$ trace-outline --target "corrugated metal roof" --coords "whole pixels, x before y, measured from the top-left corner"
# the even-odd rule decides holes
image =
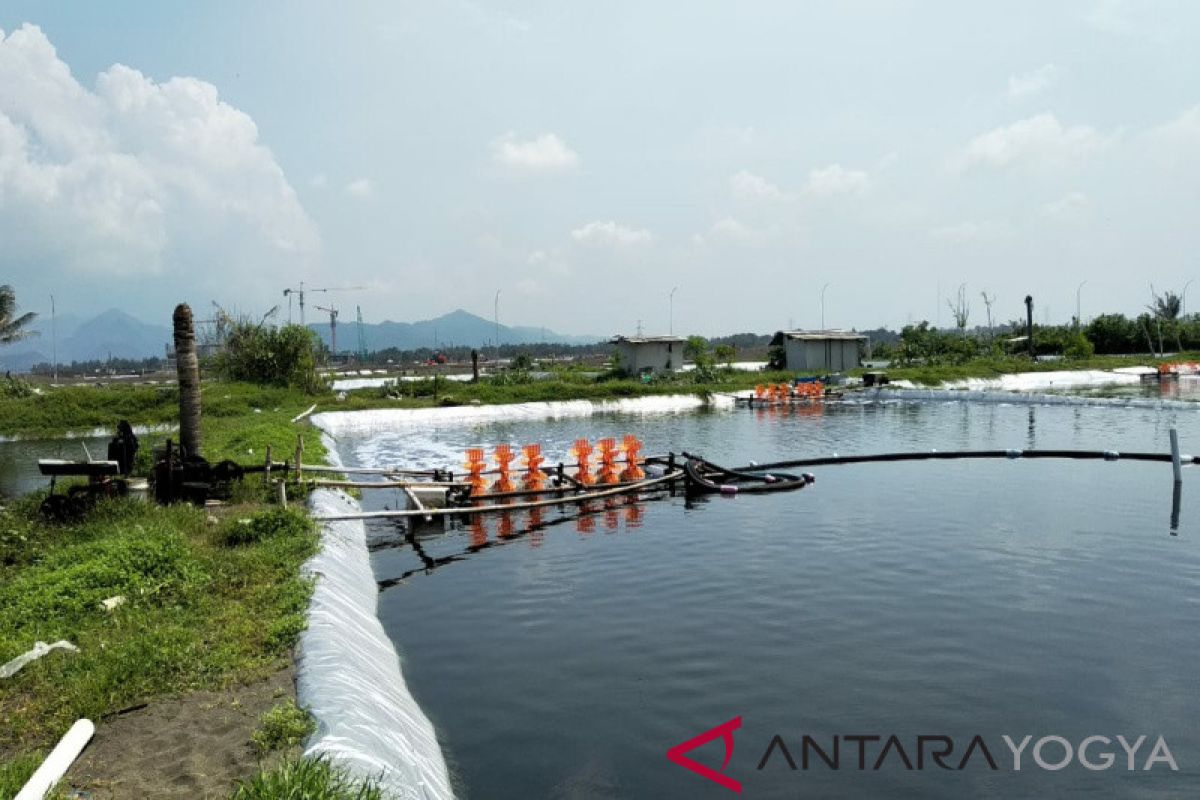
[[[614,344],[621,343],[635,344],[658,343],[685,343],[686,339],[682,337],[672,336],[654,336],[628,337],[619,335],[612,338],[609,342]]]
[[[785,338],[791,340],[814,341],[827,341],[831,340],[846,341],[856,341],[869,339],[865,335],[850,331],[840,330],[806,331],[799,330],[797,331],[778,331],[772,340],[772,344],[778,344]]]

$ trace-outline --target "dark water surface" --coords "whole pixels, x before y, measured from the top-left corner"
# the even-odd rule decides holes
[[[495,541],[499,523],[422,539],[422,555],[406,545],[377,551],[374,565],[380,581],[401,579],[380,595],[380,616],[400,650],[408,683],[435,725],[464,795],[480,798],[597,797],[732,797],[730,792],[667,761],[666,749],[740,714],[742,722],[726,774],[744,784],[744,797],[1193,797],[1200,793],[1200,525],[1200,472],[1185,470],[1180,523],[1171,530],[1172,480],[1168,464],[1047,461],[950,461],[819,468],[814,487],[778,496],[719,498],[689,506],[680,497],[613,507],[585,518],[547,510],[539,530],[471,553],[472,542]],[[456,466],[466,445],[541,442],[558,457],[576,437],[637,433],[652,451],[690,449],[727,464],[808,456],[938,448],[1074,448],[1166,451],[1168,427],[1178,425],[1185,449],[1200,450],[1200,413],[1120,409],[901,403],[831,407],[820,413],[738,411],[498,423],[341,442],[347,462],[414,461]],[[873,771],[880,743],[867,744],[866,770],[858,771],[856,744],[844,740],[839,771],[818,762],[792,772],[778,751],[761,771],[758,762],[777,733],[801,767],[801,739],[807,733],[828,750],[835,735],[897,735],[914,763],[919,734],[953,737],[955,766],[972,736],[980,735],[1000,768],[992,771],[978,751],[962,771],[908,769],[895,755]],[[1040,769],[1027,750],[1019,773],[1002,738],[1063,736],[1076,746],[1091,734],[1110,737],[1111,745],[1092,744],[1092,762],[1113,751],[1113,768],[1092,772],[1075,761],[1059,772]],[[1180,769],[1142,768],[1160,734]],[[1114,737],[1146,736],[1131,772]],[[689,755],[716,768],[724,759],[720,739]],[[390,492],[368,493],[373,507],[399,502]],[[423,559],[463,555],[428,572]],[[1043,760],[1060,761],[1062,746],[1049,743]],[[507,523],[520,534],[530,521],[521,513]]]

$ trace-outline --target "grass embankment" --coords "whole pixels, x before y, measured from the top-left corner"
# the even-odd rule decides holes
[[[163,507],[127,499],[104,500],[82,521],[66,524],[47,523],[36,511],[43,492],[24,497],[0,511],[0,664],[24,652],[37,641],[68,640],[79,652],[54,651],[0,682],[0,798],[13,796],[54,742],[77,717],[88,717],[99,722],[131,706],[197,689],[219,689],[264,678],[290,663],[292,646],[302,628],[311,585],[300,576],[300,566],[316,549],[319,536],[304,512],[270,507],[256,475],[245,480],[238,504],[211,510],[182,505]],[[244,464],[258,461],[270,443],[282,459],[292,452],[298,427],[289,421],[312,403],[300,393],[215,383],[205,385],[205,454],[212,462],[229,457]],[[111,428],[119,417],[137,423],[170,421],[176,410],[174,392],[142,387],[59,389],[34,398],[0,400],[0,428],[5,434],[43,435],[97,425]],[[325,453],[318,436],[308,436],[305,460],[322,461]],[[286,766],[299,777],[311,778],[314,770]],[[101,601],[124,597],[110,612]],[[143,454],[152,444],[143,437]]]

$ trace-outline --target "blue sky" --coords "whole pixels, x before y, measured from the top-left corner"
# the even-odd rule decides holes
[[[896,326],[926,318],[951,324],[945,300],[965,282],[974,323],[985,321],[981,290],[994,295],[1000,319],[1018,318],[1027,292],[1037,298],[1039,319],[1069,319],[1081,280],[1084,317],[1109,309],[1137,313],[1155,288],[1181,290],[1200,270],[1200,54],[1188,38],[1200,25],[1200,6],[1184,3],[1065,2],[1061,3],[484,3],[452,1],[418,3],[5,3],[0,14],[0,235],[7,243],[1,280],[14,284],[27,309],[44,310],[53,291],[60,309],[86,315],[113,306],[162,322],[178,300],[263,312],[291,285],[367,287],[337,296],[344,309],[360,304],[367,320],[428,318],[460,306],[489,317],[499,288],[501,321],[575,333],[666,332],[669,293],[675,285],[675,330],[708,334],[820,324],[820,287],[827,283],[825,318],[829,326]]]

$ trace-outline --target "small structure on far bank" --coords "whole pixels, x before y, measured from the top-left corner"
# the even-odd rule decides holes
[[[778,331],[769,343],[773,347],[783,347],[785,355],[785,367],[790,370],[803,371],[845,371],[861,366],[860,346],[869,341],[868,337],[851,331],[837,330],[822,330],[818,331]]]
[[[620,370],[630,375],[652,374],[664,374],[672,372],[683,365],[686,338],[675,336],[641,336],[629,337],[617,335],[611,341],[615,348]]]

